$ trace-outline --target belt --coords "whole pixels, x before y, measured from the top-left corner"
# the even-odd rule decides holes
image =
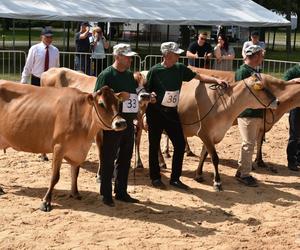
[[[39,79],[41,78],[39,77],[38,77],[32,74],[31,77],[33,77]]]
[[[172,107],[160,106],[160,110],[166,112],[177,112],[177,107]]]

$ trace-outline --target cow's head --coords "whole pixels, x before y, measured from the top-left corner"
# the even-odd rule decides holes
[[[140,112],[143,113],[144,113],[146,109],[149,102],[156,102],[154,101],[153,100],[153,95],[152,95],[145,90],[146,82],[146,78],[148,71],[138,71],[134,72],[134,78],[137,84],[137,91],[139,104]]]
[[[244,80],[243,81],[250,92],[255,98],[260,105],[266,108],[276,109],[280,102],[279,101],[275,96],[271,88],[270,89],[270,84],[267,83],[269,82],[264,81],[260,74],[253,74],[253,75],[249,77]]]
[[[107,86],[105,86],[96,92],[88,95],[88,99],[91,105],[95,106],[94,107],[96,118],[99,122],[101,128],[105,130],[114,130],[119,131],[123,130],[127,127],[125,119],[120,116],[119,109],[119,105],[121,101],[125,101],[129,98],[129,94],[126,92],[115,93]]]

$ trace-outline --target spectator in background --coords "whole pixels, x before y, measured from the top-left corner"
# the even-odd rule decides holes
[[[246,56],[245,52],[248,47],[252,45],[256,45],[260,46],[263,50],[262,53],[263,51],[263,57],[265,54],[265,47],[266,47],[264,42],[259,40],[259,32],[257,31],[253,31],[251,34],[251,39],[250,41],[246,41],[243,45],[242,51],[242,55],[245,60]]]
[[[96,76],[101,73],[101,71],[107,67],[107,62],[105,59],[105,49],[109,49],[109,43],[104,36],[101,28],[97,26],[93,28],[92,36],[89,37],[90,41],[91,49],[92,53],[91,57],[92,61],[92,75]]]
[[[53,34],[52,30],[48,27],[42,29],[41,36],[41,42],[37,44],[32,46],[29,50],[26,62],[23,70],[21,79],[21,83],[28,83],[30,77],[31,75],[31,84],[36,86],[40,86],[40,78],[42,73],[53,67],[59,67],[59,51],[56,47],[52,45],[53,38]],[[48,161],[48,158],[46,154],[43,154],[39,157],[44,161]]]
[[[218,42],[214,49],[214,56],[216,57],[215,68],[215,69],[219,70],[228,71],[232,71],[233,67],[233,59],[235,58],[235,54],[234,49],[230,46],[229,45],[227,37],[226,37],[223,35],[219,35],[218,38]]]
[[[198,40],[191,43],[190,44],[187,50],[186,55],[189,59],[188,64],[192,66],[204,68],[210,68],[210,59],[212,58],[213,52],[212,46],[207,42],[207,32],[201,32],[198,37]],[[203,58],[204,59],[199,59],[199,58]]]
[[[75,34],[75,38],[76,52],[86,53],[90,53],[90,42],[89,38],[92,34],[90,32],[90,27],[91,25],[87,22],[82,22],[80,26],[80,31]],[[89,55],[85,54],[76,54],[75,59],[75,70],[80,71],[84,73],[89,75],[91,73],[90,70],[90,59]]]

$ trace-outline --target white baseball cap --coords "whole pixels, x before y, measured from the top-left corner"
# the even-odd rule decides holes
[[[113,48],[113,55],[117,55],[132,56],[137,55],[137,53],[131,50],[131,46],[128,44],[121,43],[116,45]]]
[[[246,56],[250,56],[255,54],[264,49],[258,45],[251,45],[245,49],[245,54]]]
[[[184,52],[184,50],[180,49],[178,44],[174,42],[165,42],[161,44],[161,50],[162,54],[168,53],[171,52],[176,54],[180,54]]]

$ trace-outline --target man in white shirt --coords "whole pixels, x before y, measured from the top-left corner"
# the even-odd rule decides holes
[[[26,63],[23,70],[21,79],[21,83],[28,83],[31,75],[31,84],[36,86],[40,86],[40,80],[41,74],[47,70],[52,67],[59,67],[59,51],[56,47],[52,45],[53,35],[53,31],[49,28],[43,28],[41,34],[41,42],[37,44],[32,46],[29,51],[27,58]],[[48,161],[48,158],[46,154],[41,154],[40,157],[43,161]]]
[[[52,67],[59,67],[59,51],[56,47],[52,45],[53,35],[53,31],[49,28],[43,28],[41,34],[41,42],[37,44],[32,46],[29,50],[28,56],[22,74],[21,83],[28,83],[31,75],[31,84],[33,85],[40,86],[40,78],[42,73]]]

